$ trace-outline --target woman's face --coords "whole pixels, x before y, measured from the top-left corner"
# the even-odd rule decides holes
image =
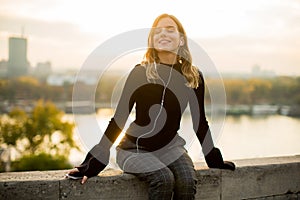
[[[176,52],[179,46],[182,45],[182,41],[180,41],[180,33],[178,32],[176,23],[171,19],[171,18],[168,17],[160,19],[160,20],[154,30],[153,37],[153,45],[155,49],[159,52],[163,51]]]

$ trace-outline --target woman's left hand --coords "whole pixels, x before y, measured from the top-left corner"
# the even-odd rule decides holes
[[[228,169],[234,171],[235,169],[236,168],[234,163],[230,161],[224,161],[224,163],[222,169]]]

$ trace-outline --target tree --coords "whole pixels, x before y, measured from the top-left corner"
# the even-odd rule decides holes
[[[26,113],[22,110],[18,108],[16,108],[10,112],[7,118],[3,118],[0,122],[0,134],[1,132],[0,139],[1,149],[6,149],[6,164],[3,168],[3,170],[8,171],[12,170],[11,169],[11,151],[14,149],[18,150],[17,145],[17,141],[21,138],[23,137],[24,129],[23,125],[27,118],[27,117]]]
[[[5,120],[1,120],[0,127],[1,136],[0,134],[1,147],[11,151],[12,147],[19,155],[19,160],[16,161],[17,164],[21,161],[33,159],[42,158],[44,159],[42,162],[47,162],[44,160],[51,158],[53,162],[55,158],[59,158],[62,164],[61,158],[67,160],[71,149],[74,148],[80,149],[75,143],[73,139],[73,132],[74,124],[63,120],[62,118],[64,113],[55,107],[54,103],[39,100],[31,113],[27,114],[19,108],[15,109],[9,113]],[[19,170],[22,170],[16,165],[14,166]],[[21,164],[26,166],[26,162]],[[34,170],[26,168],[25,170]],[[43,167],[50,167],[47,165]]]

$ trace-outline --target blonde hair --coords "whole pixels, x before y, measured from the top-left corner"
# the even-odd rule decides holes
[[[196,88],[198,87],[200,82],[198,69],[194,66],[192,64],[192,59],[188,46],[187,41],[187,37],[184,29],[182,25],[177,18],[172,15],[166,14],[162,14],[156,18],[152,26],[152,28],[148,36],[148,47],[143,59],[142,65],[146,67],[146,75],[148,80],[155,79],[159,78],[158,77],[157,71],[155,70],[154,63],[159,63],[160,61],[157,52],[157,50],[153,48],[153,40],[154,30],[158,23],[162,18],[171,18],[176,24],[179,32],[183,38],[184,39],[184,43],[181,47],[180,45],[177,55],[177,61],[182,64],[181,70],[187,81],[187,86],[192,88]]]

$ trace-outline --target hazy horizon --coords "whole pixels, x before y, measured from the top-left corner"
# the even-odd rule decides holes
[[[82,1],[60,0],[47,0],[43,1],[33,0],[24,1],[16,0],[0,0],[0,60],[8,58],[8,37],[24,35],[28,40],[28,59],[32,67],[39,62],[50,61],[54,70],[63,69],[79,69],[92,51],[101,44],[114,36],[130,30],[145,28],[150,28],[155,17],[162,13],[172,14],[180,20],[185,28],[188,37],[199,44],[206,52],[221,73],[231,72],[248,73],[252,71],[253,66],[259,65],[262,70],[273,71],[278,75],[300,76],[300,2],[296,0],[288,0],[284,1],[274,0],[261,1],[257,0],[248,0],[244,1],[232,0],[224,1],[218,0],[194,2],[190,1],[183,2],[178,0],[161,2],[157,0],[152,1],[147,5],[140,1],[110,1],[103,3],[91,0]],[[142,57],[124,63],[124,68],[130,68],[135,64],[141,61]]]

